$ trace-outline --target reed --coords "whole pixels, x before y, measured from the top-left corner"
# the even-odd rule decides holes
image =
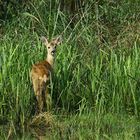
[[[34,3],[30,3],[31,11],[27,12],[21,13],[19,17],[15,17],[12,21],[3,23],[3,33],[0,39],[1,44],[0,51],[0,125],[0,138],[3,139],[32,139],[32,136],[37,137],[45,133],[48,139],[128,139],[139,139],[139,115],[140,107],[139,94],[140,90],[139,86],[140,82],[140,46],[140,25],[138,21],[140,16],[137,10],[139,6],[138,0],[134,2],[128,1],[121,2],[116,6],[110,3],[110,5],[106,2],[101,3],[89,2],[84,7],[82,15],[76,19],[72,26],[67,14],[63,11],[60,11],[60,7],[57,1],[52,1],[56,4],[53,8],[51,1],[46,3],[45,1],[38,2]],[[47,122],[49,120],[42,118],[37,119],[34,115],[35,98],[29,74],[34,63],[44,59],[47,53],[45,49],[39,41],[40,36],[47,35],[50,39],[61,33],[63,37],[63,42],[58,50],[54,67],[54,78],[51,85],[51,91],[52,109],[49,114],[53,114],[51,118],[56,118],[51,120],[49,127],[44,126],[48,129],[42,131],[37,126],[38,135],[32,128],[29,122],[36,120],[38,124],[42,124],[42,120]],[[28,131],[32,129],[34,131]]]

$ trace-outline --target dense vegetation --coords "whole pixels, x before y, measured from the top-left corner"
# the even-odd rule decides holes
[[[139,11],[140,4],[139,0],[130,0],[114,1],[102,0],[104,1],[80,0],[79,3],[72,0],[47,0],[24,1],[8,0],[1,0],[0,3],[0,23],[0,73],[0,139],[33,139],[37,138],[58,139],[75,139],[126,139],[138,139],[140,136],[140,123],[139,119],[140,115],[140,99],[139,97],[140,89],[140,9]],[[30,78],[30,72],[32,64],[45,58],[47,53],[45,48],[41,43],[39,39],[42,35],[46,35],[50,39],[61,34],[63,37],[63,42],[58,50],[55,65],[54,76],[50,87],[51,99],[50,105],[51,109],[37,116],[34,115],[35,105],[35,99]]]

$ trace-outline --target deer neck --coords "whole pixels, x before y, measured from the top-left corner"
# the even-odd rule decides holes
[[[46,61],[53,67],[54,61],[54,55],[53,57],[50,53],[49,55],[48,53]]]

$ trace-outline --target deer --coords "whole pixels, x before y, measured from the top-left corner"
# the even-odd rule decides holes
[[[36,112],[39,113],[43,112],[45,107],[46,107],[46,100],[49,94],[49,90],[48,87],[50,83],[52,72],[53,72],[54,62],[56,55],[56,51],[57,47],[61,42],[62,41],[61,36],[59,36],[53,39],[49,42],[47,38],[43,36],[40,40],[41,40],[44,45],[46,46],[47,50],[47,55],[46,59],[34,64],[32,67],[30,75],[31,75],[32,85],[33,83],[33,88],[37,103],[37,108]]]

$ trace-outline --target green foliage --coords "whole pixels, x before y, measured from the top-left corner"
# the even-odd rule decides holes
[[[56,115],[55,126],[52,126],[49,138],[52,139],[100,139],[136,139],[139,135],[139,129],[137,125],[139,116],[140,106],[139,92],[140,76],[140,26],[139,20],[140,16],[137,10],[140,5],[138,1],[133,2],[125,0],[120,2],[106,1],[98,2],[92,1],[84,2],[84,6],[74,21],[71,20],[65,11],[61,11],[59,1],[38,1],[30,2],[30,10],[19,11],[19,16],[13,17],[10,22],[6,22],[3,32],[0,39],[1,44],[0,51],[0,124],[3,124],[0,128],[0,137],[5,138],[13,136],[25,139],[29,136],[29,140],[31,134],[25,135],[30,129],[29,124],[34,114],[34,107],[35,103],[30,76],[30,71],[33,63],[42,60],[46,57],[46,51],[39,40],[40,36],[45,35],[50,39],[62,33],[63,38],[63,42],[58,49],[54,72],[54,76],[50,91],[52,99],[52,112]],[[74,26],[71,26],[72,21]],[[20,1],[14,1],[18,3]]]
[[[15,18],[14,17],[19,15],[21,12],[21,11],[28,10],[30,9],[29,4],[29,3],[33,1],[25,0],[0,0],[0,19],[4,21],[9,20],[11,20],[11,18]]]

